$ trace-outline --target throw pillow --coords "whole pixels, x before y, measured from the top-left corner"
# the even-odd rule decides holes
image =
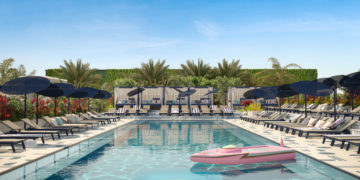
[[[311,118],[310,117],[309,124],[308,122],[307,126],[312,127],[315,125],[318,120],[319,119]]]
[[[64,124],[62,120],[60,119],[62,118],[56,117],[55,119],[58,125],[60,125],[60,126]]]
[[[55,119],[53,118],[51,118],[50,121],[51,125],[54,126],[58,126],[58,125]]]
[[[323,120],[319,120],[315,125],[314,127],[316,128],[320,128],[327,122]]]

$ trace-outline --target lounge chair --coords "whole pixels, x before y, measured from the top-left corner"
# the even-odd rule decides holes
[[[4,125],[18,133],[23,134],[47,134],[51,135],[52,139],[55,140],[54,134],[57,134],[59,139],[60,137],[61,139],[60,132],[58,131],[50,131],[34,130],[24,130],[19,127],[19,126],[12,122],[8,120],[4,120],[6,121],[2,121],[0,122],[4,124]]]
[[[160,111],[160,115],[169,115],[169,106],[167,105],[163,105],[162,107],[161,105]]]
[[[191,115],[195,115],[200,116],[200,110],[198,106],[196,105],[192,105],[191,108]]]
[[[206,105],[202,105],[200,106],[201,110],[201,113],[205,115],[210,115],[211,113],[210,108]]]
[[[180,110],[178,105],[172,105],[171,108],[170,114],[173,115],[180,115]]]
[[[24,150],[26,149],[24,141],[26,140],[24,139],[0,139],[0,145],[10,145],[12,148],[13,153],[15,153],[15,145],[21,143]]]
[[[89,124],[91,123],[95,125],[95,124],[99,126],[99,122],[101,125],[105,125],[107,120],[95,118],[91,118],[89,114],[81,113],[79,113],[79,120],[82,124],[86,124],[83,122],[87,122]],[[75,116],[77,117],[76,114]]]
[[[225,115],[229,115],[229,116],[233,115],[233,114],[232,110],[228,107],[224,105],[224,106],[219,107],[221,108],[221,111],[224,116]]]
[[[120,108],[116,111],[115,115],[119,116],[124,115],[122,116],[126,116],[127,112],[126,108],[122,107],[124,108]]]
[[[349,149],[351,145],[355,145],[358,146],[357,154],[360,154],[360,140],[346,140],[347,144],[348,142],[346,149],[346,150],[350,150]]]
[[[63,121],[63,124],[61,124],[57,123],[55,119],[51,119],[51,118],[47,116],[43,116],[43,121],[44,119],[46,123],[52,127],[58,128],[59,127],[69,127],[79,129],[79,130],[83,128],[88,129],[88,126],[85,124],[66,124],[65,122],[69,121],[66,119],[68,118],[62,117],[59,118]]]
[[[360,136],[354,135],[350,135],[346,134],[348,135],[324,135],[323,138],[323,143],[322,141],[323,145],[326,141],[326,139],[330,139],[331,140],[331,144],[329,145],[333,146],[334,145],[336,141],[340,141],[341,143],[341,144],[340,148],[343,149],[346,141],[351,140],[359,140],[360,142]]]
[[[29,126],[30,128],[27,129],[31,129],[37,130],[50,131],[61,131],[65,132],[65,133],[68,137],[69,133],[68,134],[69,130],[73,136],[73,128],[69,127],[57,128],[53,128],[49,127],[51,128],[42,127],[39,125],[26,118],[23,118],[22,120],[25,124]]]
[[[130,105],[124,105],[124,107],[127,111],[127,114],[130,115],[136,115],[137,114],[137,110],[139,110],[134,107],[136,107],[135,104],[133,108],[132,109]]]
[[[83,119],[84,120],[91,122],[101,122],[104,126],[107,121],[109,125],[110,124],[112,119],[115,122],[118,117],[119,116],[106,116],[96,115],[90,112],[85,113],[87,114],[80,113],[80,115]]]
[[[188,105],[182,105],[181,108],[181,114],[184,115],[192,115],[191,111],[189,109]]]
[[[31,139],[35,140],[39,138],[41,138],[42,143],[45,144],[44,135],[45,134],[6,134],[1,131],[0,132],[0,139]]]
[[[77,124],[78,125],[86,125],[86,127],[87,129],[89,125],[90,126],[93,128],[94,126],[95,125],[99,126],[99,121],[88,120],[84,120],[77,115],[73,114],[64,114],[66,115],[61,117],[57,117],[55,118],[60,118],[64,122],[71,125]]]
[[[217,105],[211,105],[210,107],[212,115],[217,115],[215,114],[219,115],[222,114],[221,110],[219,109]]]
[[[307,128],[300,129],[302,128],[297,129],[299,132],[298,136],[302,137],[303,134],[306,133],[306,138],[308,138],[310,134],[316,133],[317,134],[339,134],[341,133],[357,122],[357,120],[348,120],[346,121],[340,125],[336,127],[337,128],[333,130],[323,129],[313,129]]]

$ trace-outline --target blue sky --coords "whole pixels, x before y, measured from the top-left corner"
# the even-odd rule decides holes
[[[0,60],[11,57],[16,60],[16,65],[24,64],[28,70],[36,69],[38,75],[44,75],[44,70],[48,68],[57,68],[63,64],[63,60],[80,58],[90,63],[91,67],[100,69],[111,68],[131,68],[138,67],[150,58],[156,59],[166,59],[171,68],[177,68],[188,59],[196,59],[201,58],[213,66],[224,58],[229,59],[240,59],[243,68],[271,68],[271,63],[267,61],[268,57],[277,57],[283,66],[289,63],[296,63],[305,68],[318,68],[319,77],[350,73],[360,69],[360,1],[356,0],[339,1],[331,0],[276,0],[220,1],[182,0],[142,1],[138,0],[120,1],[103,0],[99,1],[83,0],[69,1],[63,0],[33,1],[29,0],[25,1],[0,0]]]

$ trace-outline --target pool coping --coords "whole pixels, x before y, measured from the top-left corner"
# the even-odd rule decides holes
[[[99,133],[92,136],[86,137],[86,138],[71,144],[67,145],[63,147],[59,147],[59,149],[55,150],[45,154],[26,162],[12,167],[0,172],[0,177],[17,169],[25,166],[42,159],[52,155],[69,148],[77,145],[81,143],[89,140],[95,137],[99,136],[117,128],[127,124],[131,122],[135,121],[135,119],[127,119],[130,121],[125,121],[127,122],[122,121],[119,122],[124,122],[125,123],[117,125],[116,125],[104,131]],[[115,123],[117,123],[120,121],[118,121]],[[125,119],[121,119],[124,120],[125,120]]]
[[[312,159],[320,162],[333,168],[350,175],[356,178],[360,179],[360,175],[357,175],[352,172],[346,170],[342,168],[340,168],[334,165],[317,158],[316,157],[299,151],[298,149],[294,148],[293,148],[296,152],[301,154]],[[277,144],[281,144],[280,143],[266,136],[260,135],[262,134],[257,133],[245,128],[240,126],[234,122],[228,120],[224,120],[224,122],[226,122],[235,126],[242,129],[259,136]],[[252,125],[255,125],[249,122],[242,121],[238,119],[237,120],[242,122],[244,123],[248,123]],[[274,131],[276,130],[268,128],[265,130],[270,130]],[[257,125],[257,126],[261,126],[259,125]],[[296,135],[291,135],[294,136]],[[343,148],[342,150],[344,150]]]

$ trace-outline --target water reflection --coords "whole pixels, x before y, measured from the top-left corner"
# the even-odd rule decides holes
[[[192,166],[190,170],[192,173],[197,174],[220,175],[229,176],[237,176],[242,175],[248,173],[253,173],[269,171],[279,174],[293,173],[295,173],[285,167],[284,164],[295,163],[296,163],[296,160],[287,160],[289,161],[285,161],[267,162],[250,164],[234,165],[227,165],[213,164],[197,163]]]

